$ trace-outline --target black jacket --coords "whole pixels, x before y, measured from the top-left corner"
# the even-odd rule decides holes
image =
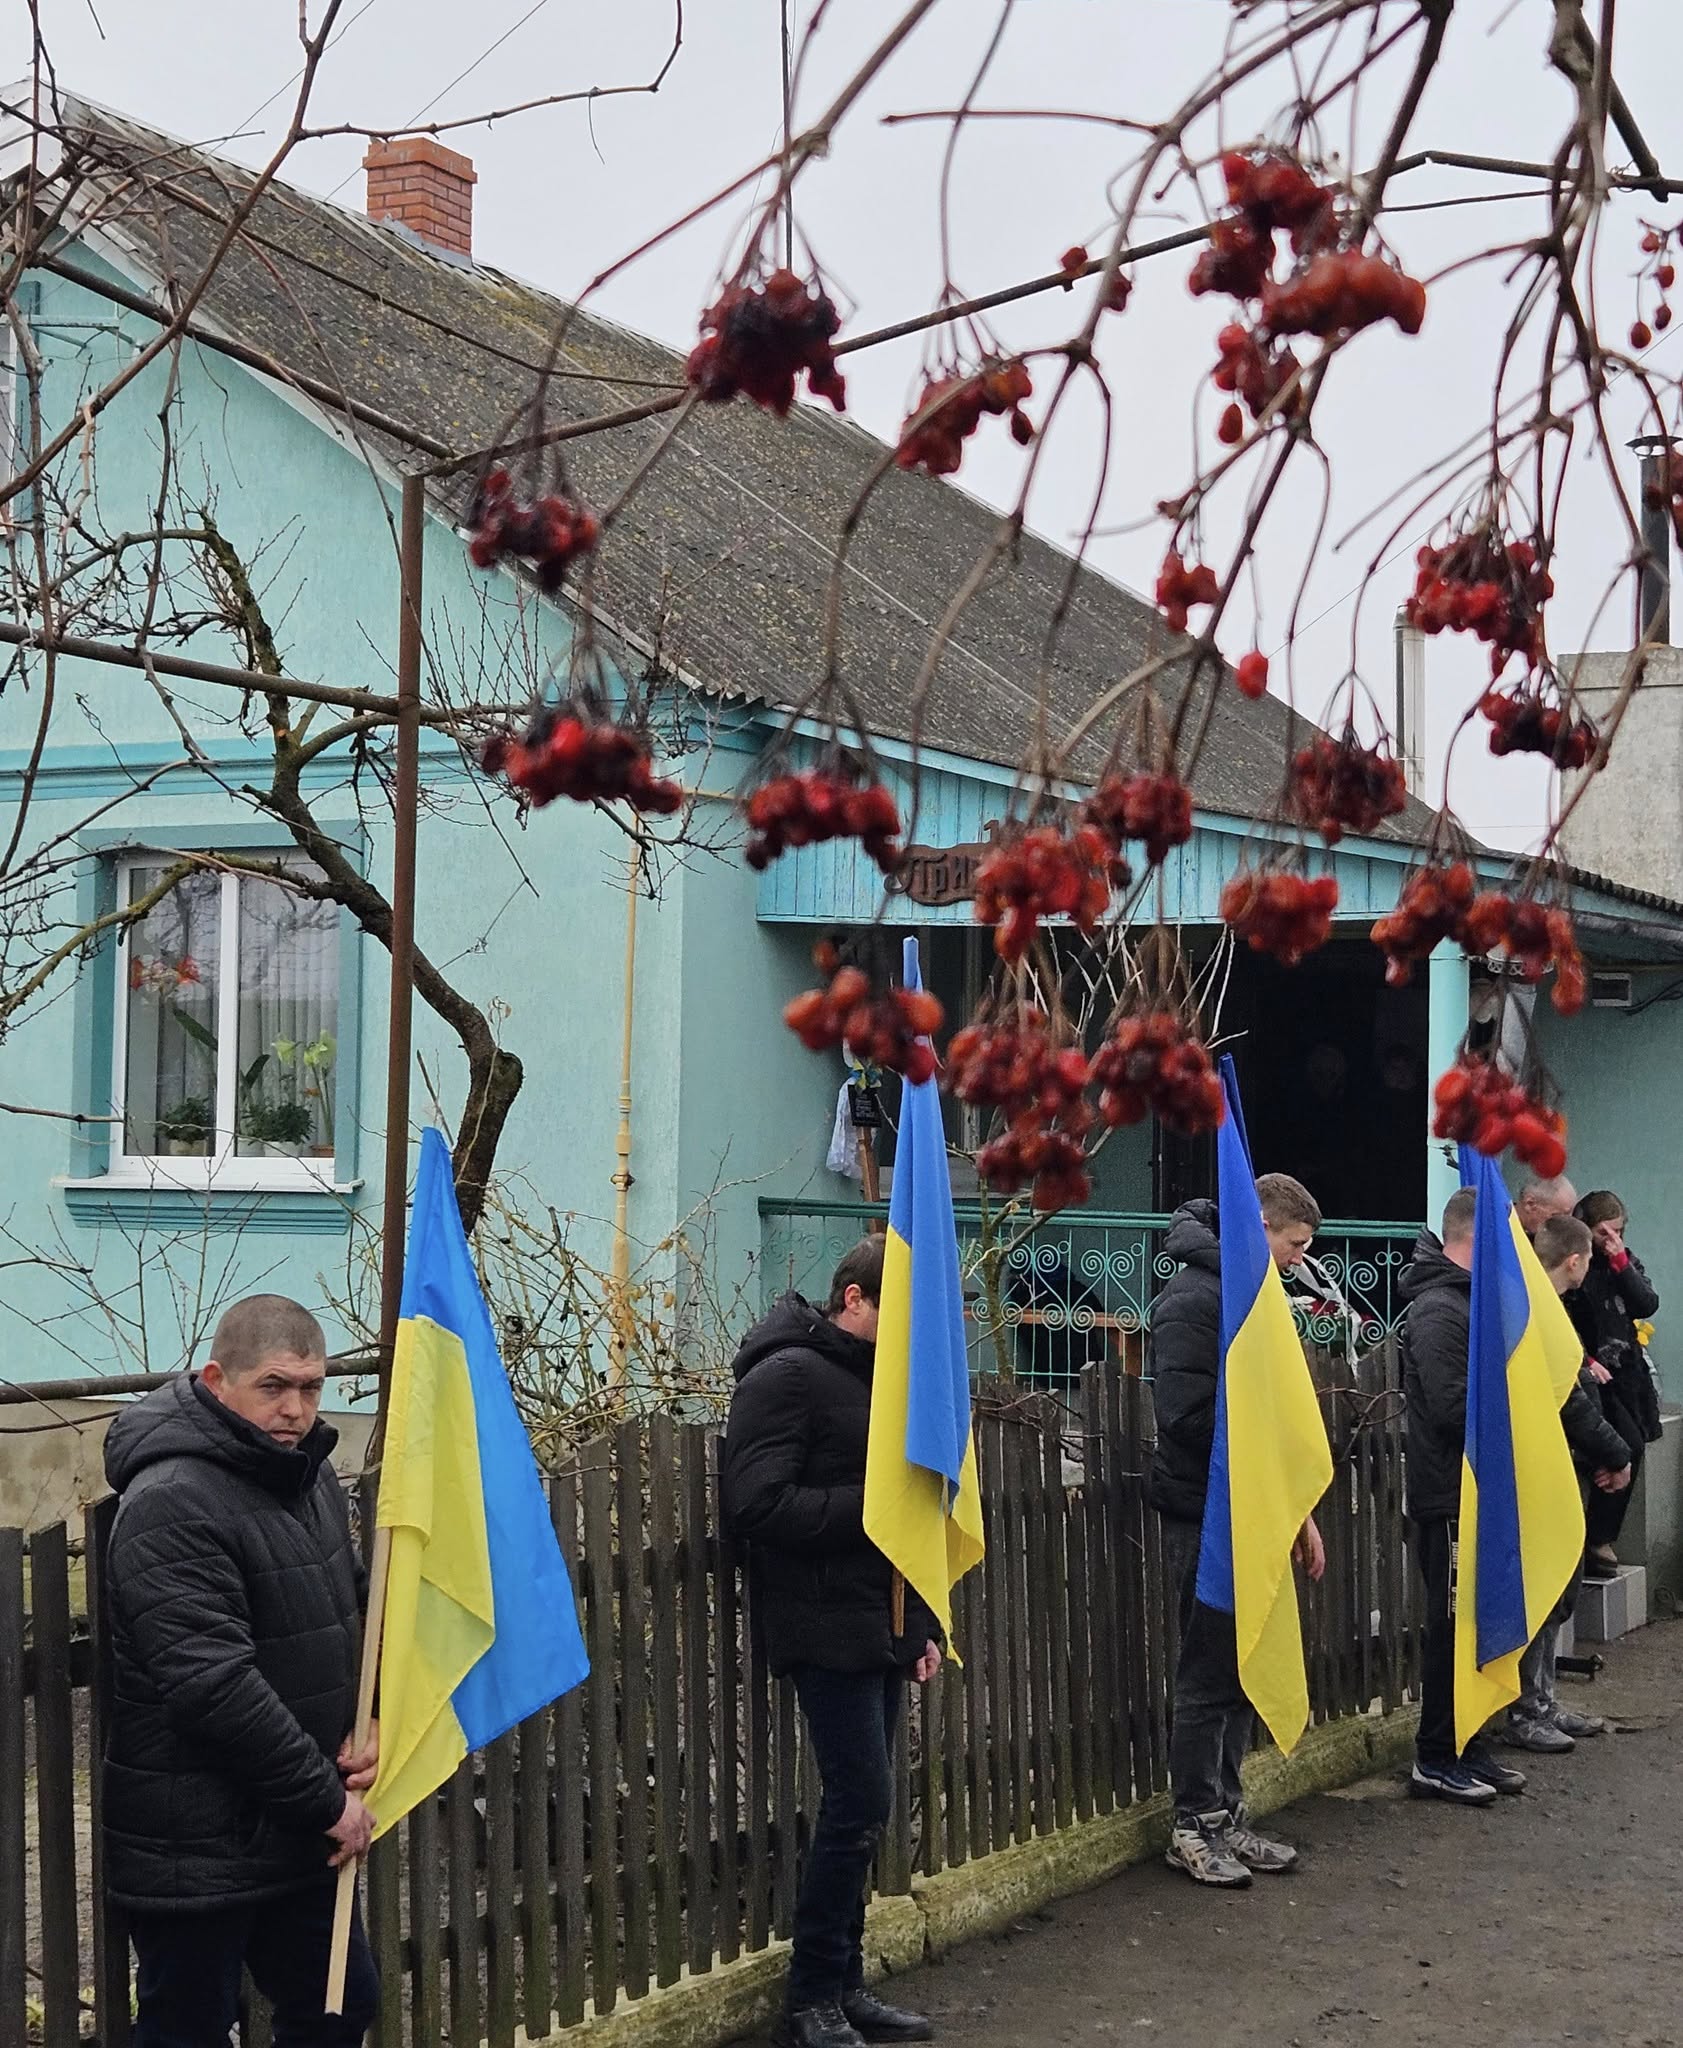
[[[1407,1306],[1399,1334],[1403,1367],[1406,1439],[1405,1488],[1408,1513],[1421,1520],[1458,1519],[1465,1440],[1471,1293],[1471,1274],[1447,1258],[1437,1237],[1423,1230],[1398,1284]],[[1606,1421],[1589,1385],[1580,1377],[1560,1411],[1563,1429],[1576,1462],[1585,1471],[1623,1468],[1630,1456],[1621,1436]]]
[[[1658,1312],[1660,1298],[1634,1253],[1618,1271],[1597,1247],[1583,1285],[1564,1298],[1585,1350],[1613,1375],[1608,1392],[1645,1442],[1657,1441],[1661,1433],[1658,1399],[1635,1326],[1637,1320],[1650,1318]]]
[[[1181,1266],[1158,1296],[1149,1325],[1149,1346],[1157,1440],[1149,1477],[1149,1498],[1161,1514],[1173,1520],[1202,1522],[1214,1428],[1220,1354],[1221,1289],[1218,1210],[1214,1201],[1198,1199],[1181,1206],[1172,1219],[1164,1249]]]
[[[779,1675],[800,1664],[845,1671],[910,1667],[940,1631],[922,1600],[907,1587],[904,1635],[892,1634],[891,1565],[863,1531],[863,1506],[874,1346],[843,1331],[791,1291],[748,1333],[734,1361],[736,1385],[721,1453],[721,1489],[730,1533],[748,1547],[752,1600],[771,1668]]]
[[[122,1905],[151,1910],[208,1910],[271,1899],[327,1876],[327,1830],[339,1819],[346,1798],[334,1759],[354,1720],[364,1582],[341,1489],[327,1461],[337,1434],[320,1422],[296,1450],[280,1447],[182,1375],[119,1414],[106,1437],[106,1475],[120,1498],[110,1543],[108,1582],[115,1690],[104,1768],[107,1888]]]

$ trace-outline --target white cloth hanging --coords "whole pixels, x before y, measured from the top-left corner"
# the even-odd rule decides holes
[[[862,1181],[863,1176],[849,1104],[850,1084],[844,1080],[838,1095],[834,1126],[826,1162],[829,1169],[856,1182]]]

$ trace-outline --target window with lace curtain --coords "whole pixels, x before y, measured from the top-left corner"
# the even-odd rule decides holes
[[[119,957],[114,1099],[121,1124],[114,1172],[217,1185],[288,1185],[333,1175],[340,951],[338,908],[267,877],[198,870],[165,892],[125,933]],[[120,902],[134,905],[161,887],[172,865],[167,855],[149,854],[122,862],[117,875]],[[315,872],[302,860],[288,860],[287,869],[303,878]]]

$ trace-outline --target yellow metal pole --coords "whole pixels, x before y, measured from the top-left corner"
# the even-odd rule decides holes
[[[642,856],[641,841],[634,841],[628,869],[619,1116],[616,1144],[617,1167],[612,1181],[616,1191],[611,1266],[611,1386],[622,1388],[627,1373],[632,1335],[628,1198],[631,1189],[633,1036],[637,911],[640,889]]]

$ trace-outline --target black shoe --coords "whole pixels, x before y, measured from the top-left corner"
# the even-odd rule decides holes
[[[847,1995],[842,2006],[845,2017],[867,2043],[919,2042],[933,2040],[936,2034],[933,2025],[927,2017],[888,2005],[867,1988],[860,1988]]]
[[[777,2048],[864,2048],[864,2037],[856,2029],[840,2005],[824,2004],[786,2012],[778,2023],[773,2038]]]
[[[1499,1760],[1494,1753],[1479,1745],[1472,1745],[1464,1752],[1461,1761],[1462,1769],[1479,1781],[1494,1788],[1500,1794],[1513,1797],[1524,1792],[1527,1780],[1523,1772]]]

